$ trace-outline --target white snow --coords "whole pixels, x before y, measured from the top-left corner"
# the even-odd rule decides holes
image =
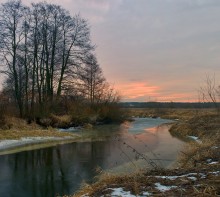
[[[152,194],[146,191],[144,192],[143,193],[141,196],[137,195],[137,196],[130,193],[132,192],[128,191],[124,191],[123,188],[108,188],[109,191],[109,189],[112,190],[111,197],[120,197],[118,196],[123,197],[146,197],[151,195]]]
[[[188,173],[188,174],[176,176],[155,176],[155,178],[159,178],[164,179],[174,180],[178,178],[187,177],[189,179],[193,180],[197,180],[197,178],[195,176],[198,174],[196,173]],[[200,175],[202,176],[201,172]]]
[[[176,186],[168,186],[162,185],[159,183],[155,183],[156,189],[157,189],[162,192],[171,190],[172,189],[178,187]]]
[[[80,129],[80,127],[71,127],[64,129],[63,128],[57,129],[61,132],[70,132],[75,131]]]
[[[220,171],[215,171],[217,172],[209,172],[209,174],[213,174],[217,175],[220,174]]]
[[[143,195],[146,197],[152,195],[151,193],[147,192],[143,192]]]
[[[196,136],[187,136],[190,138],[193,140],[194,140],[199,143],[202,143],[202,141],[198,139],[200,138]]]
[[[116,197],[120,196],[125,197],[137,197],[133,195],[129,192],[131,191],[124,191],[123,188],[115,188],[110,190],[114,191],[111,193],[111,195],[112,197]]]
[[[192,180],[195,181],[198,179],[195,177],[187,177],[187,178]]]
[[[196,141],[199,139],[197,136],[187,136],[190,138]]]
[[[164,179],[174,180],[180,177],[181,176],[155,176],[155,178],[159,178]]]
[[[213,164],[217,164],[219,162],[216,161],[214,161],[208,164],[212,165]]]
[[[207,159],[207,161],[206,159],[207,163],[211,165],[219,163],[218,161],[214,161],[211,159]]]
[[[27,145],[32,144],[40,143],[42,142],[55,141],[59,141],[71,139],[73,138],[71,137],[65,136],[67,137],[24,137],[18,140],[1,140],[0,143],[0,150],[4,150],[12,148],[14,148]]]

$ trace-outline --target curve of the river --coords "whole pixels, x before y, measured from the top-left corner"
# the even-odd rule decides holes
[[[39,149],[4,155],[0,155],[0,196],[9,197],[17,197],[21,196],[27,197],[31,196],[36,197],[64,195],[73,194],[80,186],[83,181],[91,182],[97,174],[95,169],[98,167],[116,173],[147,167],[157,166],[164,167],[169,167],[175,160],[183,144],[180,140],[172,137],[169,133],[169,125],[162,123],[169,123],[170,120],[146,118],[139,118],[131,123],[124,123],[119,127],[110,125],[97,127],[96,131],[82,131],[90,133],[88,136],[95,135],[89,140],[77,142]],[[110,135],[102,135],[107,133]]]

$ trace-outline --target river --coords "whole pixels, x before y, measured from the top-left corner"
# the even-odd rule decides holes
[[[120,126],[111,125],[99,126],[91,131],[74,131],[82,134],[85,136],[81,141],[65,144],[57,145],[52,147],[26,151],[10,154],[0,156],[0,196],[9,197],[29,197],[66,195],[75,193],[84,181],[91,183],[97,174],[96,168],[100,168],[115,173],[119,173],[128,172],[142,168],[150,168],[156,166],[168,168],[175,161],[179,151],[184,143],[176,138],[172,137],[168,131],[169,125],[163,123],[170,123],[169,120],[145,118],[139,118],[131,123],[125,123]]]

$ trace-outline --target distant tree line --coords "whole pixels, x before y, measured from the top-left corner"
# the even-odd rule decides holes
[[[69,12],[60,6],[44,2],[42,3],[32,3],[30,7],[24,6],[20,0],[11,0],[0,5],[0,57],[1,73],[5,74],[6,78],[4,85],[3,93],[11,96],[10,98],[16,102],[21,117],[35,114],[35,110],[42,111],[53,103],[65,96],[80,100],[92,104],[97,103],[116,102],[118,97],[114,90],[108,84],[98,63],[95,53],[95,47],[92,43],[90,37],[90,29],[87,21],[79,15],[71,16]]]
[[[196,102],[192,103],[186,102],[120,102],[119,105],[124,108],[215,108],[216,106],[216,105],[220,107],[220,103],[206,102]]]

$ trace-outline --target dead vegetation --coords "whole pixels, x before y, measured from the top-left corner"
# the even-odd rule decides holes
[[[217,114],[209,114],[205,115],[199,115],[192,117],[187,120],[181,121],[174,124],[170,130],[170,132],[173,136],[177,137],[181,137],[193,135],[197,136],[200,138],[208,139],[213,137],[217,135],[217,137],[218,137],[220,130],[220,116]]]
[[[183,149],[180,155],[179,154],[179,159],[178,161],[181,167],[188,168],[199,167],[203,167],[208,165],[209,163],[214,162],[219,162],[220,160],[220,141],[219,136],[214,139],[214,137],[213,136],[213,141],[209,140],[203,141],[202,143],[192,142],[186,145],[184,151]]]
[[[181,169],[167,170],[157,169],[150,171],[140,171],[133,174],[125,175],[119,175],[121,176],[106,174],[107,173],[102,174],[98,182],[91,185],[85,184],[81,187],[84,188],[72,197],[90,196],[94,197],[105,196],[111,196],[113,189],[118,188],[123,188],[124,191],[129,191],[131,194],[136,195],[144,196],[144,193],[147,192],[152,196],[218,196],[220,193],[219,180],[220,182],[220,172],[216,169],[220,169],[218,167],[213,165],[212,169],[207,168],[203,168],[198,170],[198,168],[190,169]],[[158,185],[168,189],[161,190]]]
[[[188,120],[193,117],[205,115],[209,115],[216,114],[216,110],[214,109],[208,109],[204,108],[198,109],[197,108],[193,109],[175,108],[124,108],[124,113],[129,117],[155,117],[153,118],[159,117],[167,119],[177,120],[175,119],[182,120]]]
[[[50,127],[46,128],[42,128],[42,127],[33,122],[29,124],[24,120],[19,118],[11,117],[4,117],[4,124],[1,125],[0,134],[0,140],[19,139],[23,137],[57,137],[74,136],[73,134],[65,132],[58,132],[57,130]]]

